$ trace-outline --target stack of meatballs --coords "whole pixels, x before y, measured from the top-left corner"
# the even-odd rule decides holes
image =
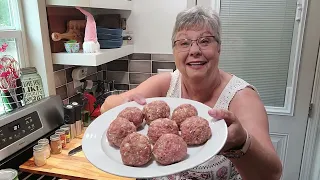
[[[170,119],[170,108],[166,102],[161,100],[157,100],[146,104],[142,110],[136,107],[127,107],[119,113],[116,119],[112,121],[107,131],[107,138],[110,144],[116,147],[120,148],[120,152],[123,164],[130,166],[138,167],[143,166],[149,163],[153,157],[160,165],[168,165],[179,162],[185,159],[187,155],[187,146],[203,145],[211,136],[211,129],[207,120],[198,116],[198,113],[196,108],[190,104],[183,104],[174,109]],[[137,132],[138,129],[146,123],[149,126],[148,131],[146,136]]]

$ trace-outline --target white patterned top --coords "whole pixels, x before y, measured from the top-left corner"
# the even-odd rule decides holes
[[[187,171],[183,172],[177,174],[164,177],[154,178],[154,180],[209,180],[207,179],[214,180],[240,180],[242,179],[240,175],[237,171],[235,167],[230,160],[225,157],[221,155],[217,155],[205,163],[204,163],[194,168]],[[255,90],[257,89],[243,80],[233,75],[233,76],[224,89],[218,99],[214,107],[215,108],[224,109],[228,110],[230,102],[238,91],[243,89],[247,87],[250,87]],[[176,97],[181,98],[181,73],[177,70],[172,73],[170,85],[169,89],[167,93],[167,97]]]

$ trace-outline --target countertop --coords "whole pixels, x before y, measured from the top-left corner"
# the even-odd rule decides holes
[[[68,152],[74,148],[81,145],[82,136],[72,140],[71,142],[67,144],[66,148],[62,150],[62,153],[57,155],[52,155],[47,160],[46,165],[39,167],[35,166],[33,158],[30,159],[19,167],[21,171],[29,172],[36,174],[48,175],[66,179],[82,179],[86,180],[91,179],[106,180],[133,180],[131,179],[112,175],[100,170],[90,163],[86,158],[83,151],[77,153],[72,156],[68,156]]]

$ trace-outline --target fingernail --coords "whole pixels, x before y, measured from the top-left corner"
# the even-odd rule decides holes
[[[140,103],[141,105],[145,105],[146,104],[146,100],[144,99],[140,99]]]
[[[208,113],[213,116],[216,116],[217,114],[216,110],[212,109],[210,109]]]

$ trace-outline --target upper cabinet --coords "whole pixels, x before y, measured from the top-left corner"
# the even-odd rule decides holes
[[[76,65],[93,66],[97,66],[133,53],[145,53],[168,54],[172,54],[172,47],[171,38],[173,29],[177,14],[188,7],[194,6],[196,4],[196,0],[116,0],[46,0],[47,12],[49,16],[48,20],[50,29],[48,33],[56,32],[61,33],[65,33],[66,21],[64,18],[72,16],[73,20],[84,19],[83,15],[73,8],[71,8],[76,6],[83,7],[87,7],[95,17],[108,14],[119,15],[121,19],[125,19],[125,29],[123,35],[131,37],[130,43],[124,44],[121,48],[111,49],[101,49],[102,52],[90,54],[80,52],[78,53],[66,53],[61,49],[58,51],[52,51],[53,64]],[[106,18],[102,18],[105,23],[115,22]],[[55,8],[60,9],[59,11],[49,11]],[[51,41],[51,48],[56,49],[55,47]],[[98,25],[98,19],[96,19]]]
[[[174,25],[177,14],[181,11],[185,9],[189,6],[195,6],[195,0],[135,0],[133,6],[131,14],[128,20],[128,26],[134,33],[134,53],[148,53],[171,54],[172,52],[172,47],[171,38]]]
[[[48,6],[77,6],[81,7],[98,8],[110,9],[127,10],[132,10],[133,4],[134,3],[130,0],[46,0],[47,7]]]

